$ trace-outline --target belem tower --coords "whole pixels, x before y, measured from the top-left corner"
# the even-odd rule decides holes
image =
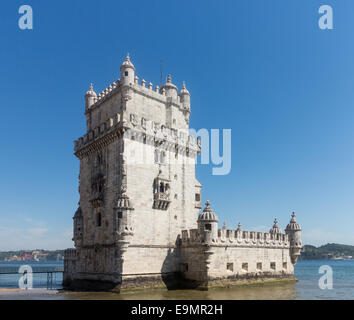
[[[78,208],[73,218],[74,222],[73,242],[76,248],[65,250],[63,287],[71,289],[116,290],[165,286],[169,288],[177,287],[206,288],[214,286],[226,286],[246,281],[267,281],[277,279],[294,279],[294,267],[302,249],[301,230],[294,213],[283,234],[276,219],[269,233],[242,230],[241,225],[235,230],[226,227],[218,228],[218,217],[207,200],[202,210],[202,187],[195,176],[196,157],[200,153],[201,141],[188,133],[191,109],[189,92],[184,83],[179,93],[170,76],[161,88],[138,78],[135,73],[135,68],[128,55],[120,68],[120,78],[97,95],[91,85],[85,96],[85,110],[87,133],[74,142],[75,154],[80,161],[79,190],[80,198]]]

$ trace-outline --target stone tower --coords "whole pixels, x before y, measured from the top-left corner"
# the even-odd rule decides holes
[[[195,160],[200,150],[200,141],[189,135],[190,95],[184,82],[180,93],[169,75],[161,88],[138,78],[135,73],[135,68],[128,54],[120,69],[120,78],[97,95],[91,85],[85,96],[86,134],[74,142],[75,154],[80,161],[79,189],[80,197],[79,206],[74,216],[74,249],[65,250],[63,285],[67,288],[120,290],[135,287],[154,287],[162,285],[169,287],[179,285],[191,287],[208,288],[212,286],[228,286],[239,282],[284,280],[294,280],[294,268],[302,248],[300,227],[293,214],[284,235],[276,219],[269,233],[241,230],[241,223],[236,230],[225,226],[218,230],[218,218],[207,200],[204,210],[197,216],[201,208],[201,186],[195,177]]]
[[[114,82],[97,95],[91,85],[85,96],[85,112],[87,128],[86,134],[75,142],[75,154],[80,161],[79,191],[80,195],[79,207],[74,217],[74,237],[75,249],[66,253],[64,282],[69,286],[84,287],[90,286],[107,288],[133,285],[137,275],[147,281],[154,281],[158,278],[165,278],[177,271],[179,257],[176,246],[181,236],[181,230],[197,227],[197,214],[201,207],[201,186],[195,177],[195,158],[201,149],[194,137],[188,135],[190,108],[190,95],[184,83],[182,89],[179,93],[170,76],[161,88],[146,83],[143,78],[140,82],[135,73],[135,68],[128,54],[120,69],[120,79]]]

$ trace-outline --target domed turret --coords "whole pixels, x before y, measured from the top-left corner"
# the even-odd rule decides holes
[[[171,97],[177,99],[177,94],[178,90],[176,86],[172,83],[172,79],[170,73],[167,78],[167,80],[165,84],[164,84],[160,90],[161,92],[164,90],[165,90],[165,94],[167,97]]]
[[[134,83],[135,73],[135,68],[133,64],[130,60],[129,52],[126,57],[126,59],[122,64],[120,68],[121,76],[120,80],[123,85],[125,84],[127,85],[132,84]]]
[[[93,85],[91,82],[89,90],[86,92],[85,97],[85,109],[86,111],[96,102],[97,96],[93,89]]]
[[[269,233],[274,234],[281,234],[282,232],[278,224],[278,220],[275,218],[273,227],[271,228],[273,229],[270,229]]]
[[[190,94],[188,90],[186,88],[185,83],[183,80],[183,85],[181,90],[179,94],[181,103],[185,106],[185,108],[189,110],[190,108]]]
[[[115,223],[114,228],[117,234],[120,235],[125,234],[123,235],[128,235],[132,234],[133,230],[131,224],[131,214],[130,212],[134,209],[131,202],[129,197],[124,193],[122,193],[122,194],[118,196],[117,202],[115,208]]]
[[[289,224],[287,226],[285,230],[285,231],[289,238],[290,244],[291,255],[292,263],[295,264],[301,252],[302,248],[301,232],[301,228],[299,224],[297,222],[295,216],[295,212],[292,212],[292,217]]]
[[[210,203],[208,199],[205,204],[206,205],[203,211],[199,216],[198,218],[198,222],[202,221],[213,222],[218,222],[218,219],[216,215],[213,211],[210,206]]]
[[[292,217],[289,224],[287,225],[286,230],[287,231],[301,231],[301,227],[300,226],[297,222],[295,216],[296,218],[295,212],[293,212],[292,215]]]
[[[199,215],[198,220],[198,226],[199,232],[201,239],[202,242],[211,242],[212,239],[216,239],[218,235],[218,220],[217,216],[213,211],[210,206],[210,202],[207,200],[205,204],[205,207],[202,213]]]

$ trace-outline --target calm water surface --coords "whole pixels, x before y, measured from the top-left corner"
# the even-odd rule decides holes
[[[252,286],[239,287],[227,289],[215,289],[207,291],[189,290],[175,290],[171,291],[163,290],[154,290],[130,293],[119,294],[107,293],[86,293],[55,291],[46,291],[46,275],[42,278],[34,279],[34,290],[28,292],[8,291],[0,291],[0,299],[124,299],[134,300],[159,299],[233,299],[237,300],[246,299],[275,299],[279,300],[284,299],[290,300],[297,299],[354,299],[354,261],[299,261],[295,268],[295,275],[299,281],[295,283],[271,284]],[[320,290],[318,282],[322,274],[319,274],[319,268],[323,265],[328,265],[332,267],[333,271],[333,290]],[[0,288],[14,288],[18,287],[18,274],[10,278],[0,274]],[[55,288],[60,289],[61,276],[55,279],[54,284]],[[41,266],[51,267],[55,268],[63,264],[51,263],[45,265],[41,262]],[[0,273],[2,268],[9,267],[4,263],[0,263]]]

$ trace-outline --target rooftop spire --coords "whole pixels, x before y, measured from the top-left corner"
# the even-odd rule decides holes
[[[93,89],[93,85],[91,82],[90,85],[89,89],[86,93],[86,96],[96,96],[96,94]]]
[[[125,61],[122,64],[121,69],[122,71],[122,68],[130,68],[134,69],[135,72],[135,68],[130,59],[130,55],[131,54],[127,53]]]
[[[281,229],[279,227],[277,218],[275,218],[273,227],[272,228],[269,232],[273,234],[275,234],[282,233]]]
[[[299,224],[297,222],[295,216],[296,216],[295,213],[296,212],[292,212],[290,223],[287,225],[286,230],[286,231],[295,230],[301,230],[301,228]]]
[[[294,211],[293,211],[291,216],[292,218],[291,217],[291,222],[296,223],[296,219],[295,216],[296,216]]]
[[[202,213],[199,215],[198,220],[198,221],[205,220],[209,221],[213,221],[217,222],[217,220],[218,220],[216,215],[213,211],[210,206],[210,203],[208,199],[205,203],[205,207]]]
[[[239,221],[237,231],[241,231],[241,223]]]
[[[180,95],[190,95],[189,91],[186,89],[185,81],[183,81],[182,86],[182,88],[179,94]]]

